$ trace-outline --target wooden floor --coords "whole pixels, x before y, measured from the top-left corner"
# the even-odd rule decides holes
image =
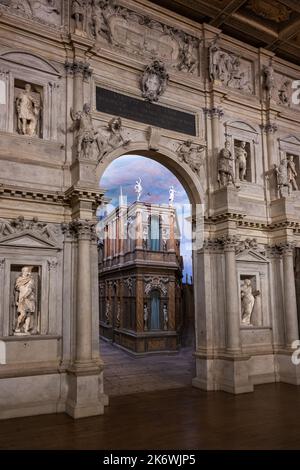
[[[257,386],[254,393],[235,396],[221,392],[204,392],[191,388],[140,393],[124,396],[113,397],[103,416],[82,419],[75,421],[63,414],[57,415],[49,415],[0,421],[0,449],[134,449],[300,449],[300,397],[299,388],[285,384],[267,385]]]

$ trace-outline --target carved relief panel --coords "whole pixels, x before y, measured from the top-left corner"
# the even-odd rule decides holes
[[[161,60],[169,66],[179,71],[191,73],[197,73],[197,69],[199,64],[199,41],[197,38],[185,33],[147,16],[120,5],[116,2],[111,0],[100,0],[85,2],[74,0],[72,3],[72,13],[74,32],[80,35],[86,35],[98,41],[106,42],[114,47],[125,50],[131,54],[149,58]]]
[[[46,24],[59,27],[62,22],[62,9],[63,5],[62,0],[0,0],[0,9],[5,12],[6,11],[13,14],[40,22]]]
[[[221,48],[215,39],[211,44],[208,51],[209,57],[209,77],[212,83],[223,86],[248,94],[254,94],[254,74],[252,61],[241,57],[239,55]]]

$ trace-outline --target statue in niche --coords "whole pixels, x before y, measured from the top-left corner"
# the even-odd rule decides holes
[[[113,117],[109,122],[106,129],[104,129],[105,133],[109,133],[109,135],[104,135],[104,133],[101,129],[97,138],[97,142],[99,150],[99,162],[103,160],[106,155],[110,152],[121,146],[127,146],[131,141],[123,137],[122,130],[122,121],[120,117]]]
[[[285,105],[290,106],[290,88],[291,84],[290,80],[285,80],[282,84],[278,92],[279,103]]]
[[[274,164],[274,169],[277,181],[277,186],[280,198],[281,197],[285,197],[287,192],[288,196],[289,195],[291,191],[291,186],[289,181],[288,172],[287,160],[286,158],[282,158],[279,165]]]
[[[77,154],[78,158],[93,159],[93,144],[96,142],[98,146],[99,154],[101,150],[97,137],[98,137],[98,132],[94,128],[92,120],[90,105],[88,103],[84,103],[83,110],[75,113],[71,107],[70,111],[71,117],[77,129]]]
[[[252,284],[250,279],[245,279],[241,287],[241,323],[245,325],[251,326],[251,318],[254,306],[256,296],[260,295],[260,292],[258,290],[254,291],[253,290]]]
[[[164,326],[164,330],[167,330],[168,328],[168,311],[167,306],[168,305],[164,304],[163,309],[163,314]]]
[[[206,146],[200,145],[194,147],[192,139],[188,139],[188,140],[184,142],[178,147],[177,152],[180,161],[183,161],[189,165],[192,170],[199,175],[201,166],[204,165],[204,158],[201,154],[205,147]]]
[[[263,68],[262,75],[263,73],[263,87],[266,92],[266,96],[268,100],[272,99],[275,86],[275,83],[274,70],[271,64],[267,66],[265,65]]]
[[[85,2],[82,0],[73,0],[72,3],[72,10],[71,14],[74,19],[75,23],[75,31],[80,31],[81,33],[84,31],[84,27],[85,11]]]
[[[142,76],[141,81],[141,89],[143,97],[150,102],[157,102],[159,98],[164,92],[166,88],[169,78],[165,65],[159,60],[154,60],[152,64],[147,66]]]
[[[296,191],[298,190],[298,186],[296,180],[298,174],[297,173],[293,155],[289,155],[287,158],[287,166],[288,180],[290,188],[291,189]]]
[[[144,311],[143,315],[144,325],[144,331],[147,331],[148,329],[148,320],[149,316],[147,304],[144,304]]]
[[[110,304],[109,300],[106,300],[106,308],[105,313],[106,323],[109,324],[110,322]]]
[[[247,169],[247,162],[248,154],[246,148],[246,142],[242,141],[239,147],[235,147],[236,167],[236,179],[241,181],[245,181],[245,177]]]
[[[31,91],[31,87],[30,83],[25,85],[25,90],[20,92],[16,99],[17,123],[18,132],[23,135],[33,136],[37,135],[37,127],[39,118],[40,108],[38,101]]]
[[[19,335],[22,334],[26,335],[30,335],[33,328],[33,321],[32,317],[36,310],[36,290],[35,281],[32,272],[32,267],[28,266],[24,266],[21,271],[21,275],[16,279],[15,286],[15,302],[17,309],[17,319],[16,326],[14,332],[15,335]]]
[[[225,147],[220,151],[218,161],[218,180],[220,187],[227,186],[231,184],[235,185],[233,166],[233,162],[234,158],[233,159],[232,153],[230,149],[231,145],[229,140],[225,140]]]
[[[194,58],[194,54],[193,49],[194,51],[193,41],[191,37],[187,35],[184,39],[184,42],[180,52],[178,68],[181,71],[186,71],[192,73],[194,72],[197,65],[197,61],[195,57]]]

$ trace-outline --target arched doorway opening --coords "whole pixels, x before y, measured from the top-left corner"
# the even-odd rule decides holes
[[[196,221],[195,215],[203,214],[203,207],[194,201],[200,201],[201,186],[193,173],[180,166],[175,156],[141,150],[133,150],[125,154],[109,156],[98,168],[100,187],[106,191],[106,205],[99,209],[99,247],[100,254],[99,273],[101,354],[105,364],[104,383],[106,393],[110,395],[189,385],[195,375],[193,354],[196,346],[195,291],[195,254],[192,250],[192,226]],[[176,248],[181,257],[180,243],[182,230],[177,230],[180,234],[177,249],[175,245],[173,256],[169,232],[168,241],[164,244],[166,230],[170,230],[164,219],[170,212],[175,212],[177,221],[177,206],[169,191],[171,186],[179,195],[181,190],[185,195],[185,207],[180,215],[182,227],[186,237],[186,225],[190,226],[190,265],[178,266],[174,272],[174,261],[176,257]],[[127,240],[125,244],[119,241],[121,231],[127,235],[129,218],[143,218],[141,233],[142,239],[139,247],[137,241]],[[163,199],[156,194],[161,187],[156,180],[151,179],[154,164],[161,167],[164,180],[164,193]],[[141,166],[136,164],[138,158],[143,161],[142,199],[134,190],[134,183],[140,182]],[[126,220],[121,229],[119,212],[128,196],[126,203]],[[141,369],[147,369],[147,380],[141,380]],[[142,216],[131,211],[142,210]],[[140,248],[139,258],[133,255]],[[174,293],[170,293],[174,278]],[[110,179],[106,176],[113,167]],[[136,226],[133,234],[138,237]],[[172,377],[172,369],[177,372]],[[172,178],[168,180],[168,173]],[[180,378],[180,371],[184,372]]]

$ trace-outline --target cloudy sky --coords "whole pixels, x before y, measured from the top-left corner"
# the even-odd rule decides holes
[[[127,196],[128,206],[136,200],[136,195],[134,188],[136,180],[140,177],[142,181],[143,192],[140,200],[146,202],[158,204],[168,204],[169,198],[169,188],[172,184],[176,190],[175,199],[175,207],[177,212],[181,234],[181,254],[184,260],[184,274],[192,275],[191,250],[191,228],[190,223],[186,219],[190,214],[189,199],[182,185],[170,171],[160,164],[150,159],[136,155],[127,155],[119,158],[112,162],[106,170],[101,179],[100,183],[100,187],[107,190],[105,194],[111,201],[107,211],[109,212],[118,206],[119,200],[120,188],[122,187],[123,196]]]

